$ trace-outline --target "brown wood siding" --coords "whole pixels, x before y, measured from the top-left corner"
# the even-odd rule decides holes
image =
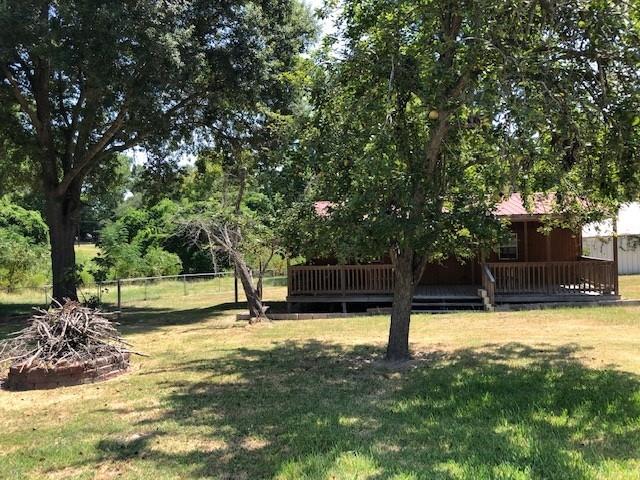
[[[511,230],[518,234],[518,262],[528,261],[532,262],[549,261],[572,261],[577,259],[581,255],[580,240],[580,234],[577,234],[568,229],[553,229],[548,240],[546,235],[538,231],[542,225],[539,221],[529,221],[527,227],[527,248],[528,258],[525,258],[524,222],[514,222],[511,226]],[[487,262],[500,262],[497,251],[487,255]],[[549,250],[550,258],[547,258],[547,243],[549,240],[551,248]]]
[[[517,262],[576,261],[581,254],[581,236],[567,229],[553,229],[548,240],[546,236],[538,231],[542,224],[536,221],[529,221],[526,229],[527,237],[526,243],[528,258],[525,258],[525,231],[524,222],[513,222],[510,229],[518,235],[518,257]],[[420,283],[422,285],[442,284],[446,285],[465,284],[477,284],[481,283],[480,263],[479,259],[470,260],[463,264],[459,263],[455,258],[451,258],[440,265],[428,264]],[[486,255],[486,262],[500,262],[497,251],[492,251]],[[547,260],[547,241],[550,242],[550,258]],[[505,260],[506,263],[514,260]]]
[[[556,229],[551,232],[551,243],[552,247],[551,252],[551,261],[572,261],[577,259],[581,255],[580,240],[580,234],[577,234],[568,229]]]
[[[547,241],[546,236],[538,231],[541,226],[540,222],[529,222],[527,227],[528,233],[529,261],[534,262],[547,261],[547,250],[546,243]]]
[[[428,264],[419,284],[424,285],[461,285],[474,283],[472,276],[472,261],[468,261],[463,264],[454,258],[449,258],[441,264]]]
[[[524,222],[513,222],[510,229],[518,235],[518,256],[516,262],[575,261],[581,254],[581,235],[566,229],[554,229],[551,233],[549,239],[537,230],[542,226],[539,221],[529,221],[526,230],[527,238],[525,243],[525,229]],[[481,277],[480,260],[477,258],[463,263],[452,257],[439,264],[428,264],[419,284],[424,285],[450,285],[481,284]],[[313,259],[307,264],[314,265],[337,265],[337,259]],[[498,257],[497,251],[491,251],[486,256],[486,262],[503,262]],[[369,262],[389,264],[390,258],[385,258],[378,262]],[[550,243],[550,258],[547,258],[547,242]],[[514,260],[503,260],[508,263]],[[528,257],[524,257],[526,252]]]

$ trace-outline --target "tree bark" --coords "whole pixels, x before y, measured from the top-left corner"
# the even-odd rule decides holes
[[[251,271],[243,259],[236,255],[234,258],[234,262],[243,287],[244,292],[247,299],[247,303],[251,320],[249,321],[252,323],[256,323],[262,321],[265,317],[260,291],[253,285],[253,277]]]
[[[80,184],[74,184],[61,198],[50,191],[45,192],[45,210],[50,239],[53,288],[52,298],[61,303],[66,298],[73,300],[78,300],[77,289],[77,275],[74,243],[79,221],[80,205]]]
[[[388,343],[386,355],[386,359],[390,361],[403,361],[409,359],[410,355],[409,348],[409,336],[410,320],[414,290],[414,274],[413,269],[414,257],[414,253],[411,248],[401,249],[394,259],[394,284],[393,301]]]

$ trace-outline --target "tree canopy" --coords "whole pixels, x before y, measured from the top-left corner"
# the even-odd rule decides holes
[[[223,138],[242,124],[258,130],[265,111],[279,109],[287,104],[288,83],[284,74],[291,68],[313,30],[313,25],[305,9],[294,0],[211,2],[199,0],[158,2],[154,1],[120,2],[73,0],[57,1],[29,0],[17,2],[3,2],[0,6],[0,135],[20,147],[33,172],[37,173],[45,202],[45,217],[50,230],[53,272],[54,297],[76,297],[73,275],[75,264],[73,241],[79,217],[80,197],[87,176],[98,165],[114,161],[116,154],[138,145],[179,145],[184,141],[211,141],[211,135]]]
[[[453,256],[466,259],[495,241],[501,229],[491,212],[501,196],[515,190],[525,192],[554,190],[564,209],[588,199],[595,203],[616,202],[633,194],[637,179],[638,96],[640,55],[635,7],[627,2],[565,0],[552,2],[534,0],[476,1],[423,0],[419,1],[349,0],[342,3],[339,32],[333,45],[321,59],[314,101],[316,134],[307,147],[316,155],[314,190],[317,199],[333,201],[324,236],[334,248],[347,257],[390,257],[395,265],[395,289],[388,357],[395,360],[408,356],[408,330],[412,295],[427,263]]]

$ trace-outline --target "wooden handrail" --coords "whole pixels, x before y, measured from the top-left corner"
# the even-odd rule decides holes
[[[490,282],[495,283],[495,279],[490,269],[486,263],[484,263],[482,264],[483,274],[485,274],[487,278]]]
[[[559,262],[495,262],[482,264],[482,286],[493,305],[498,295],[530,295],[534,294],[555,295],[606,295],[617,294],[613,262],[604,260],[580,259],[582,260]],[[391,264],[358,265],[292,266],[288,268],[288,285],[289,295],[328,295],[332,296],[363,295],[392,295],[394,282],[393,268]]]
[[[493,272],[496,283],[496,294],[508,294],[512,295],[525,294],[568,295],[584,295],[597,294],[604,295],[617,294],[615,283],[613,262],[602,260],[585,260],[576,261],[556,262],[496,262],[487,264],[488,268]]]
[[[311,266],[294,266],[288,268],[289,284],[289,295],[336,295],[377,294],[391,294],[393,290],[393,266],[389,264],[368,264],[366,265],[333,265]]]
[[[579,258],[580,261],[590,261],[607,262],[611,262],[610,260],[594,257],[583,255],[582,254]]]
[[[482,287],[486,292],[491,306],[495,305],[496,281],[494,276],[489,267],[486,263],[482,263],[481,267],[482,275]]]

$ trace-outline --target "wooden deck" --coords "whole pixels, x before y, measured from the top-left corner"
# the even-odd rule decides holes
[[[480,298],[478,290],[483,288],[491,304],[511,302],[585,301],[616,297],[618,293],[617,279],[613,262],[587,258],[569,262],[498,262],[482,264],[482,285],[419,285],[414,295],[414,302],[450,302],[471,300]],[[392,264],[371,264],[367,265],[291,266],[288,272],[288,302],[313,303],[391,303],[394,281]]]
[[[414,297],[414,302],[449,302],[456,301],[477,300],[480,298],[478,294],[479,285],[436,285],[434,286],[421,286],[417,287]],[[391,303],[393,299],[392,292],[380,293],[361,293],[356,292],[343,295],[338,295],[331,293],[308,295],[289,295],[286,300],[290,302],[313,303],[333,303],[337,302],[356,303]]]

